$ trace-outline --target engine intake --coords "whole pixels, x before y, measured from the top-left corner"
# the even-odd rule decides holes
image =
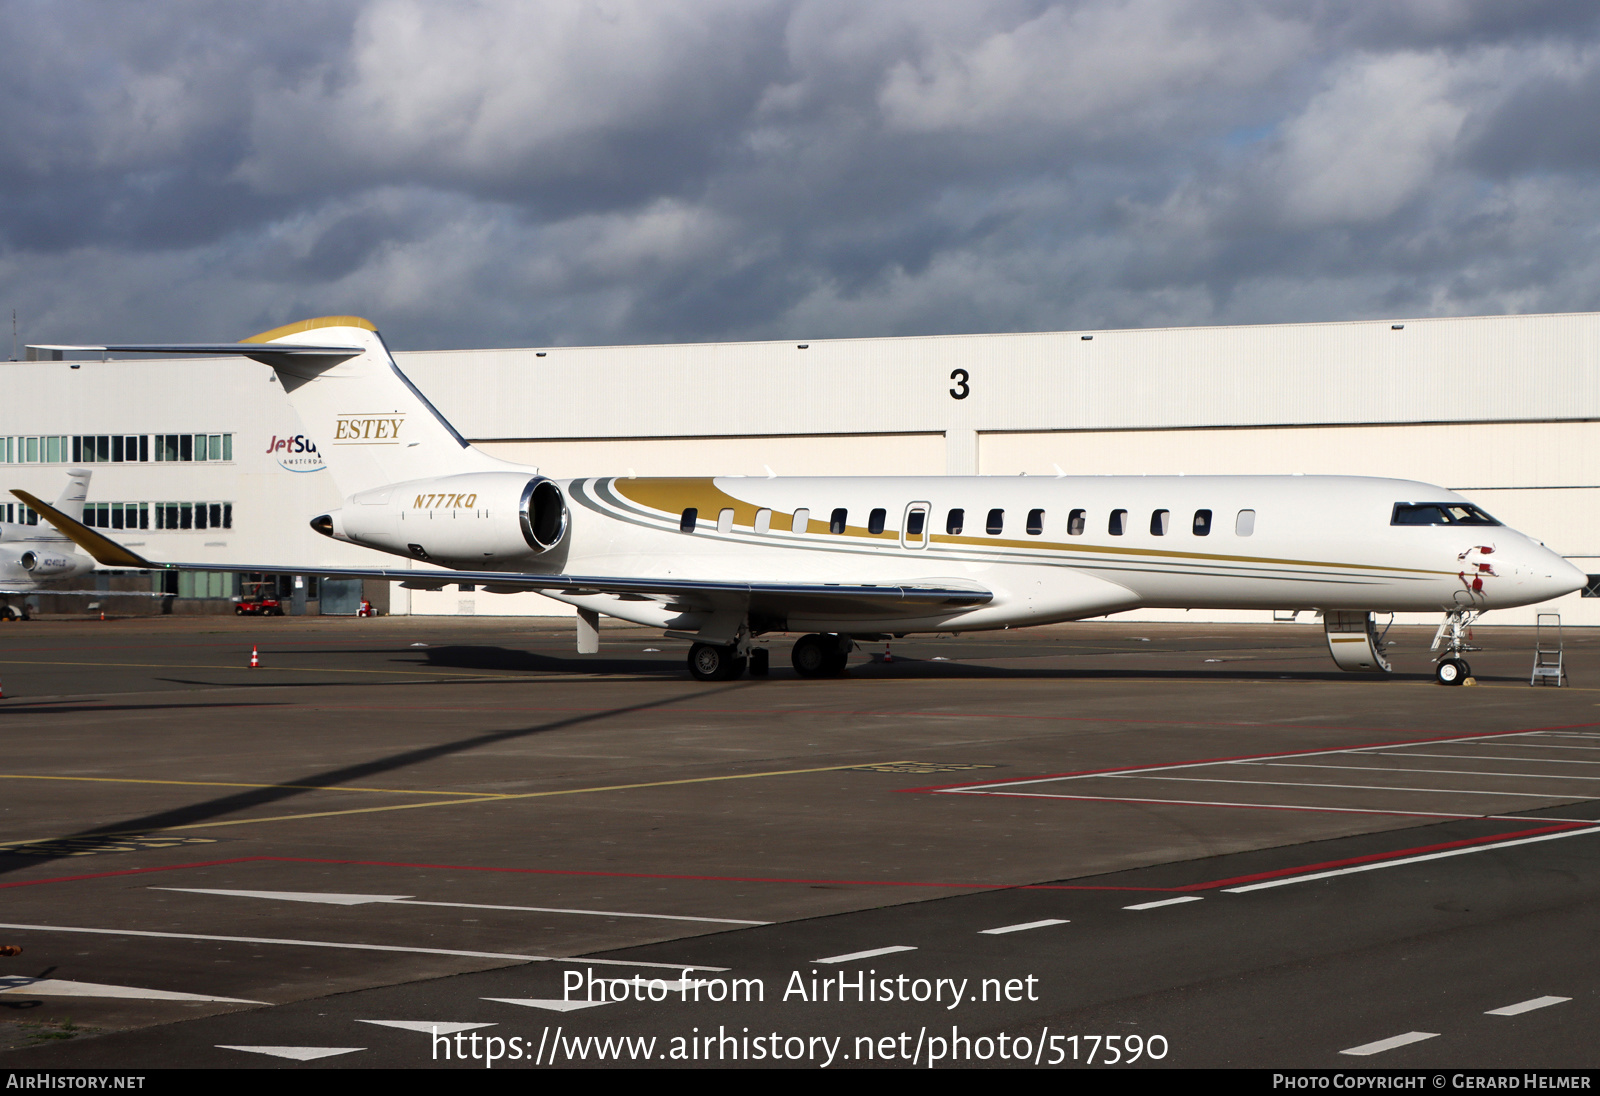
[[[528,545],[541,553],[558,545],[566,534],[568,523],[568,512],[562,492],[553,481],[537,476],[528,482],[522,493],[520,504],[521,529]]]

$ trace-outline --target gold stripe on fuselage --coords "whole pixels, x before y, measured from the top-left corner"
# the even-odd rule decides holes
[[[612,479],[608,485],[620,496],[675,521],[689,507],[698,510],[703,519],[713,522],[720,509],[734,509],[733,527],[753,531],[758,510],[771,509],[773,527],[792,525],[793,515],[743,500],[724,492],[711,478],[699,477]],[[965,545],[980,548],[1006,548],[1063,553],[1089,553],[1168,560],[1189,560],[1301,567],[1336,568],[1427,575],[1445,575],[1453,572],[1431,569],[1395,567],[1386,565],[1291,559],[1101,545],[942,534],[930,535],[933,544]],[[847,525],[843,534],[831,534],[829,522],[810,519],[805,533],[899,543],[900,531],[887,529],[875,535],[863,527]]]

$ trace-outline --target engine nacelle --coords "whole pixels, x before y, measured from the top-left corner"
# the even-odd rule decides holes
[[[35,577],[42,578],[71,574],[81,569],[76,561],[69,557],[41,553],[32,549],[22,553],[18,561],[23,568]]]
[[[563,493],[553,480],[511,472],[482,472],[403,482],[349,496],[343,509],[313,519],[311,528],[328,536],[415,558],[475,568],[511,566],[559,548],[568,534],[569,516]]]

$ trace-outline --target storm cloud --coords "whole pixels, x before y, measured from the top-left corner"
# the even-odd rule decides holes
[[[1269,322],[1600,309],[1600,6],[1569,0],[1387,0],[1382,4],[1233,0],[620,0],[532,4],[411,0],[137,3],[120,0],[10,0],[0,12],[0,307],[18,309],[25,341],[233,338],[308,315],[352,312],[374,319],[397,348],[622,343]]]

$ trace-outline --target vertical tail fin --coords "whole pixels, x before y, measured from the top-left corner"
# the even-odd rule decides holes
[[[54,504],[56,509],[66,514],[75,521],[82,522],[89,481],[91,477],[91,471],[86,469],[71,469],[68,473],[68,482]]]
[[[502,469],[508,465],[471,447],[400,370],[371,322],[346,315],[302,321],[242,340],[262,348],[249,356],[270,365],[328,467],[341,494],[348,495],[392,483],[461,473]],[[296,347],[329,346],[330,354],[273,352],[273,343],[285,343]]]

